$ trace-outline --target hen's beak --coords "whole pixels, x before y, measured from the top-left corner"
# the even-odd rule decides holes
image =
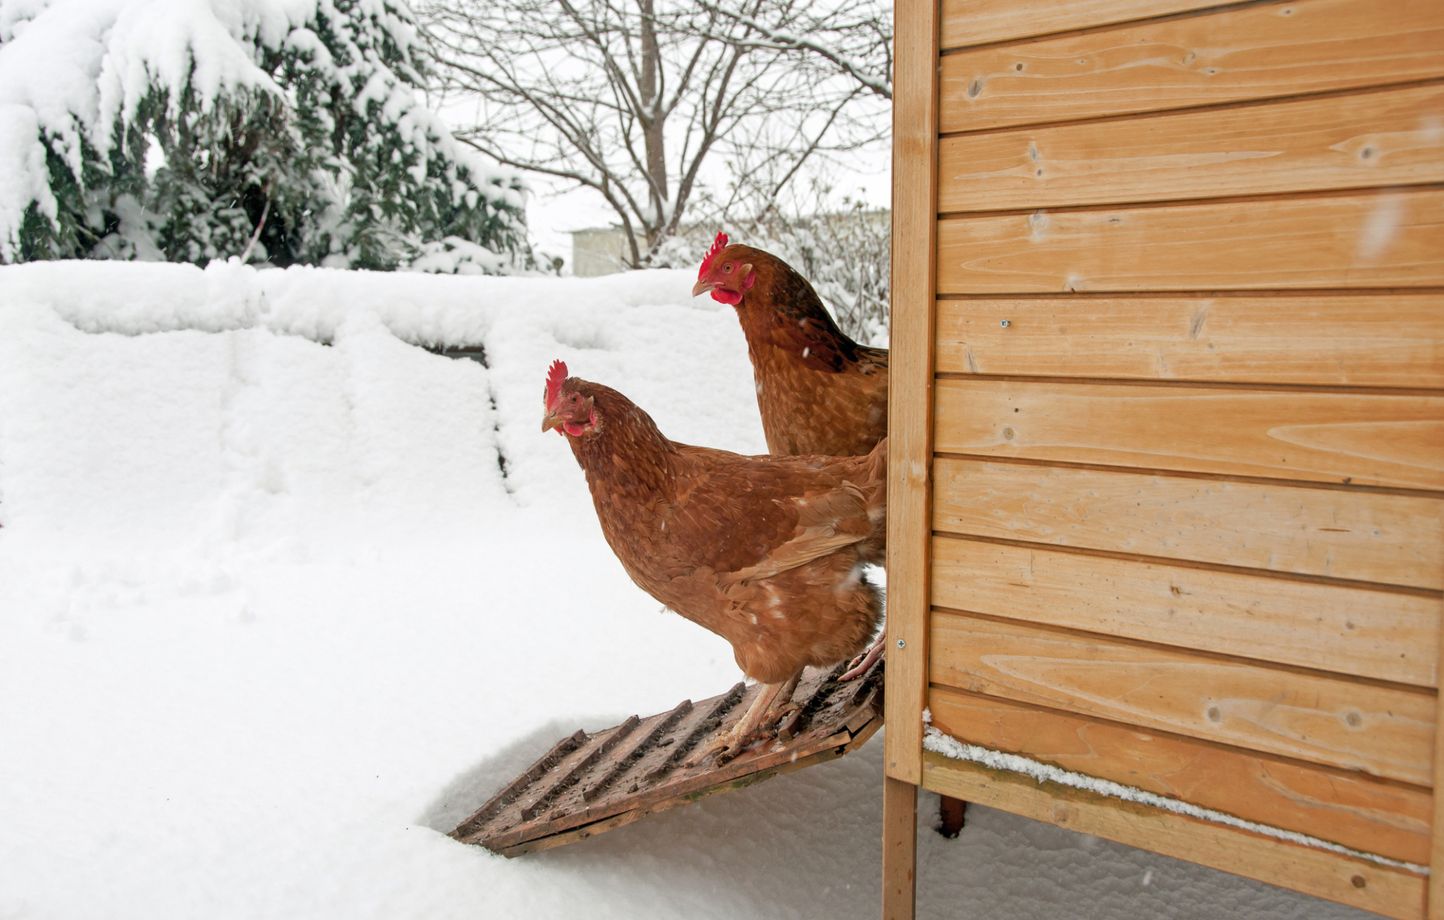
[[[544,433],[554,428],[558,428],[562,425],[562,421],[549,411],[544,417],[542,421],[542,432]]]
[[[713,290],[718,286],[715,281],[705,280],[699,280],[694,286],[692,293],[693,298],[701,294],[707,293]]]

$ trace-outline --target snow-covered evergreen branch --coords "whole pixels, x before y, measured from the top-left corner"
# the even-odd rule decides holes
[[[500,271],[529,264],[521,180],[515,172],[489,165],[456,141],[419,96],[425,69],[413,16],[403,0],[210,0],[184,4],[155,0],[0,0],[0,263],[67,257],[139,258],[199,262],[245,254],[255,261],[393,268],[448,250],[446,237],[465,239],[485,255],[472,270]]]

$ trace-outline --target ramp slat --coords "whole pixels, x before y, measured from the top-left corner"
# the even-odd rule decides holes
[[[704,755],[699,762],[688,761],[689,754],[705,748],[734,726],[763,688],[739,683],[725,693],[697,702],[685,700],[670,711],[643,718],[634,715],[618,726],[593,733],[579,731],[561,741],[518,777],[510,782],[453,831],[451,837],[510,856],[554,847],[635,822],[646,815],[840,756],[864,743],[881,726],[882,661],[857,680],[845,683],[836,680],[845,668],[806,672],[794,695],[795,710],[777,728],[776,739],[770,737],[722,764]]]

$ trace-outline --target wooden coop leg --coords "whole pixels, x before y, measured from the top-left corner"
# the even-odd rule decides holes
[[[915,906],[916,823],[917,787],[907,782],[885,776],[883,812],[882,911],[883,920],[913,920]]]
[[[937,830],[943,837],[951,839],[957,837],[965,825],[966,801],[943,795],[940,800],[940,822]]]

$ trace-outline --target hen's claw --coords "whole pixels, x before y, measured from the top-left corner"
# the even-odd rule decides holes
[[[764,726],[776,725],[780,715],[796,707],[791,698],[801,676],[800,672],[788,680],[775,684],[765,684],[746,712],[729,730],[688,763],[689,767],[697,766],[709,757],[714,757],[718,764],[734,759],[764,736]]]
[[[740,723],[731,730],[716,739],[699,753],[687,761],[686,766],[692,769],[711,759],[714,766],[721,766],[740,756],[759,741],[764,740],[761,732],[750,732],[751,737],[744,737],[736,730],[742,725]]]
[[[849,669],[838,677],[838,681],[850,681],[862,676],[872,667],[875,662],[883,656],[885,641],[885,632],[864,654],[853,660],[850,664]]]

